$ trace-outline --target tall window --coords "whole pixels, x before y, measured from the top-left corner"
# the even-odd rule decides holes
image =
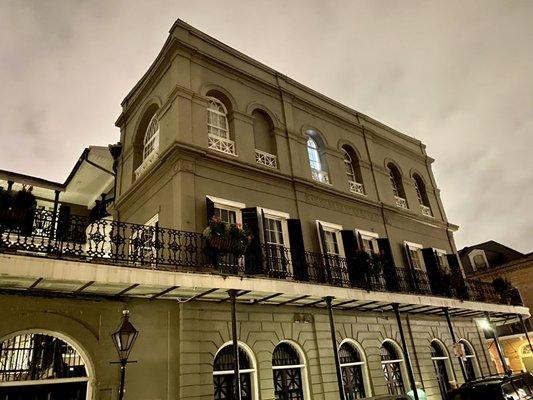
[[[227,116],[227,112],[226,108],[222,102],[215,98],[211,97],[210,96],[208,106],[208,122],[207,120],[208,127],[208,134],[220,137],[225,139],[229,139],[229,133]]]
[[[393,344],[389,341],[385,341],[382,345],[381,350],[381,364],[389,395],[399,395],[405,393],[402,374],[402,368],[403,358],[399,355],[397,350]]]
[[[364,364],[357,349],[352,345],[346,342],[339,347],[339,357],[342,374],[343,383],[346,400],[351,400],[365,398],[365,392],[363,372]]]
[[[159,145],[159,123],[157,118],[154,114],[149,124],[144,137],[143,146],[143,162],[147,160],[150,156],[158,151]]]
[[[324,145],[321,138],[315,131],[309,130],[307,133],[307,149],[310,166],[313,179],[320,182],[328,184],[330,183],[329,176],[326,165],[324,157]]]
[[[271,119],[264,111],[257,109],[252,112],[253,122],[253,126],[255,146],[255,150],[256,162],[263,165],[274,168],[277,168],[277,154],[274,130],[274,127]]]
[[[351,148],[347,146],[343,146],[342,150],[343,154],[343,157],[349,188],[351,192],[363,195],[365,194],[361,176],[360,168],[356,153]]]
[[[222,348],[217,354],[214,361],[213,368],[214,396],[214,400],[226,400],[233,399],[234,387],[234,368],[235,370],[233,351],[233,346],[230,344]],[[255,371],[248,355],[245,350],[239,347],[239,372],[241,391],[241,400],[251,400],[253,397],[252,378]]]
[[[415,243],[408,242],[404,242],[407,257],[410,267],[419,270],[423,269],[423,263],[422,250],[421,252],[423,246],[419,244]]]
[[[414,173],[413,179],[417,196],[417,198],[422,210],[422,214],[428,216],[432,216],[432,212],[431,212],[429,200],[424,183],[420,176]]]
[[[304,400],[304,393],[302,377],[302,370],[306,365],[301,361],[297,351],[289,344],[284,342],[279,344],[276,347],[273,354],[272,363],[274,384],[275,400]]]
[[[446,395],[448,391],[452,389],[450,382],[450,377],[447,370],[451,370],[451,366],[448,354],[442,344],[436,340],[431,341],[431,358],[433,362],[439,388],[443,400],[446,400]]]
[[[395,198],[395,203],[397,207],[404,208],[408,208],[407,202],[405,198],[405,194],[403,186],[402,179],[400,172],[394,164],[390,163],[387,166],[389,173],[389,177],[391,185],[392,190]]]
[[[463,361],[462,360],[466,373],[466,377],[468,381],[477,379],[477,374],[476,372],[479,367],[477,357],[473,348],[471,344],[463,339],[459,341],[464,347],[465,353],[465,357]]]

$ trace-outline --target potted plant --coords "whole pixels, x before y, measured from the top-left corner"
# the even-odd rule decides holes
[[[500,297],[503,303],[510,304],[511,302],[511,298],[512,292],[514,288],[509,280],[503,277],[500,277],[493,280],[492,285]]]

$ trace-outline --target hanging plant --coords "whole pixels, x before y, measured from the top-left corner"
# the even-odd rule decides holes
[[[509,303],[510,301],[512,292],[514,288],[510,281],[503,277],[500,277],[493,280],[492,285],[494,289],[499,295],[502,301],[505,302]]]
[[[208,226],[203,230],[203,236],[206,240],[209,249],[213,251],[231,253],[241,255],[245,253],[250,243],[252,238],[248,231],[243,229],[240,224],[231,224],[224,222],[218,217],[214,216],[210,221]]]
[[[5,229],[20,229],[25,234],[31,233],[33,223],[33,219],[36,206],[36,199],[32,192],[34,188],[31,186],[27,187],[23,185],[22,189],[18,191],[10,191],[0,190],[0,225]]]

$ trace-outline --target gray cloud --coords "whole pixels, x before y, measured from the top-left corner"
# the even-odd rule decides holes
[[[428,153],[436,159],[434,167],[449,220],[462,226],[456,237],[459,246],[490,239],[501,241],[523,251],[532,251],[533,219],[531,210],[533,195],[533,73],[533,2],[480,0],[462,1],[274,1],[207,1],[197,2],[170,0],[150,1],[44,1],[4,0],[0,5],[0,75],[2,79],[2,95],[0,99],[0,167],[57,180],[63,180],[84,146],[91,144],[105,144],[117,141],[119,133],[113,124],[120,111],[120,101],[145,71],[159,51],[174,20],[180,18],[233,47],[325,94],[423,141],[428,145]]]

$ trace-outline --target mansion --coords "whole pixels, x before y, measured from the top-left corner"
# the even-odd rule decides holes
[[[121,397],[128,400],[280,400],[399,399],[417,386],[432,400],[444,399],[447,391],[464,382],[496,373],[498,362],[486,347],[484,329],[529,318],[529,310],[518,297],[506,302],[489,282],[466,278],[452,235],[459,228],[448,221],[432,169],[433,161],[423,143],[322,95],[178,20],[153,64],[125,98],[116,125],[120,130],[120,141],[108,147],[92,146],[84,150],[65,182],[58,183],[9,171],[0,171],[0,375],[0,400],[38,399],[109,400]],[[111,336],[120,324],[123,310],[138,333],[127,364],[121,365]],[[119,388],[125,370],[125,391]]]

